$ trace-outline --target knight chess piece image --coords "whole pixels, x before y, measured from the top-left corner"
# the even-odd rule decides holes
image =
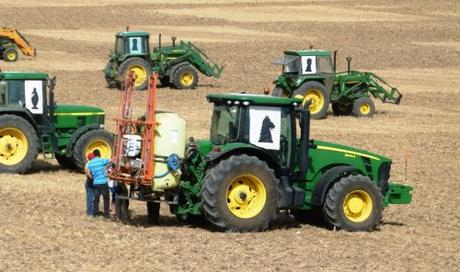
[[[32,109],[38,109],[37,107],[39,100],[39,96],[37,92],[36,88],[34,88],[32,94],[31,100],[32,104]]]
[[[275,126],[268,116],[266,116],[263,121],[262,124],[262,126],[260,134],[259,142],[269,143],[273,143],[273,141],[272,137],[271,130],[275,128]]]

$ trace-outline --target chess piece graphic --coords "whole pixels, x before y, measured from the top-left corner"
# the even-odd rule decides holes
[[[133,39],[132,42],[132,47],[131,51],[136,51],[140,50],[138,48],[138,41],[137,39]]]
[[[312,72],[312,68],[311,67],[312,63],[312,59],[310,57],[309,59],[308,57],[307,62],[306,72]]]
[[[258,142],[273,143],[271,132],[271,130],[275,128],[275,127],[274,123],[270,120],[268,116],[266,116],[263,121],[262,124],[261,132],[260,133],[260,137]]]
[[[31,99],[32,105],[32,109],[38,109],[37,107],[39,100],[39,98],[36,88],[34,88],[32,94]]]

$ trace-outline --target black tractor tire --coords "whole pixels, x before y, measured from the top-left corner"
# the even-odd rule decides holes
[[[201,202],[204,215],[206,219],[219,229],[234,232],[247,232],[262,231],[268,228],[270,223],[276,216],[280,201],[279,181],[275,178],[274,171],[268,167],[266,163],[260,160],[256,157],[244,155],[234,155],[220,162],[214,167],[209,172],[203,180],[201,192]]]
[[[185,65],[179,66],[173,73],[172,80],[172,84],[175,88],[180,89],[193,89],[197,86],[199,78],[197,72],[193,66],[187,64]]]
[[[115,88],[117,87],[117,83],[115,79],[115,78],[112,77],[107,75],[106,72],[106,71],[110,70],[115,69],[115,62],[112,60],[110,60],[106,65],[105,69],[104,70],[105,78],[107,85],[108,88]]]
[[[375,105],[373,101],[368,97],[361,97],[353,102],[353,114],[357,117],[372,117],[375,112]]]
[[[130,221],[129,212],[129,200],[125,199],[121,199],[117,197],[116,196],[115,203],[115,215],[117,219],[124,223],[128,223]],[[118,184],[116,187],[116,195],[119,196],[124,196],[124,197],[128,195],[128,192],[125,184]]]
[[[146,204],[147,208],[148,220],[150,224],[157,224],[159,223],[160,213],[160,203],[156,202],[147,201]]]
[[[342,178],[332,186],[327,195],[324,208],[327,220],[330,225],[339,229],[343,229],[349,231],[371,231],[379,224],[382,216],[383,208],[383,199],[379,188],[367,177],[360,175],[351,175]]]
[[[333,102],[332,105],[333,114],[337,116],[348,116],[352,114],[353,110],[353,105],[352,103],[346,104],[348,103]]]
[[[91,130],[85,133],[79,137],[75,144],[73,148],[72,155],[73,160],[77,168],[82,172],[87,161],[87,154],[91,152],[90,148],[95,142],[99,142],[104,145],[104,150],[100,150],[101,152],[101,157],[110,159],[113,153],[113,149],[114,137],[111,133],[103,129],[99,129],[95,130]]]
[[[3,59],[8,62],[13,62],[17,61],[18,57],[18,53],[16,49],[14,48],[7,48],[3,53]]]
[[[300,96],[304,98],[304,102],[306,102],[305,96],[309,95],[313,98],[312,103],[310,106],[310,115],[312,119],[321,119],[325,117],[328,109],[330,101],[329,94],[326,90],[325,86],[319,82],[315,81],[307,81],[294,91],[292,95],[294,97]]]
[[[272,96],[279,97],[283,97],[285,96],[282,88],[277,86],[272,90]]]
[[[65,155],[55,154],[55,158],[61,167],[65,168],[63,169],[73,170],[77,169],[77,168],[74,161],[72,157],[68,157]]]
[[[23,173],[29,170],[39,151],[39,144],[38,137],[34,128],[27,120],[19,116],[7,114],[0,116],[0,172],[17,173]],[[16,163],[9,161],[12,159],[19,159]],[[20,154],[21,150],[24,150],[25,155]],[[26,141],[28,145],[23,145],[24,141]]]
[[[150,76],[152,72],[151,65],[145,60],[141,58],[137,57],[133,57],[127,59],[120,64],[118,71],[118,78],[123,81],[127,76],[130,71],[144,71],[140,73],[135,73],[137,78],[135,82],[135,89],[139,91],[147,90],[148,85]],[[142,81],[138,81],[142,79]]]

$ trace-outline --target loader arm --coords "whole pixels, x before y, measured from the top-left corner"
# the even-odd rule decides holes
[[[369,92],[376,98],[378,98],[384,103],[389,103],[400,104],[401,98],[402,100],[402,95],[397,88],[393,87],[381,78],[374,74],[375,73],[365,72],[365,77],[367,80]]]
[[[190,63],[202,73],[209,77],[220,78],[223,68],[211,60],[204,52],[204,51],[199,48],[190,42],[185,42],[181,41],[181,46],[187,49],[188,53],[187,58]]]
[[[23,54],[27,56],[36,56],[36,49],[34,49],[24,36],[23,36],[15,29],[4,28],[0,28],[0,38],[5,38],[9,39],[15,44],[16,44]]]

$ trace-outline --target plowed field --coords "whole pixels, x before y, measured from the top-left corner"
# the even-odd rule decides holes
[[[170,36],[193,41],[218,63],[226,66],[223,76],[218,80],[201,77],[198,89],[187,91],[159,88],[159,109],[177,112],[188,121],[188,135],[198,138],[208,137],[211,109],[205,98],[207,93],[244,91],[259,93],[274,80],[280,69],[270,64],[286,49],[302,49],[312,44],[317,48],[339,50],[338,70],[346,70],[345,56],[353,56],[352,67],[357,70],[374,71],[405,94],[400,106],[376,102],[378,113],[371,119],[329,116],[324,120],[312,121],[312,137],[368,149],[393,159],[392,180],[408,183],[414,187],[413,204],[405,206],[392,206],[384,210],[383,224],[376,231],[369,233],[351,233],[329,230],[321,226],[297,224],[290,216],[283,216],[268,232],[243,234],[215,232],[205,227],[191,227],[179,223],[166,207],[162,207],[160,226],[148,225],[143,203],[133,203],[133,223],[129,225],[102,219],[90,219],[85,215],[83,175],[62,170],[55,161],[37,160],[32,170],[24,175],[0,174],[0,271],[458,271],[460,267],[460,121],[460,4],[456,1],[394,1],[265,1],[119,0],[113,1],[23,0],[19,1],[0,1],[0,25],[20,29],[39,53],[36,58],[20,57],[19,62],[9,63],[0,60],[1,70],[45,71],[57,77],[57,102],[88,104],[104,108],[108,116],[107,129],[113,129],[111,118],[115,117],[119,91],[106,88],[102,71],[114,41],[114,34],[129,25],[131,30],[144,30],[152,33],[151,44],[157,46],[156,34],[162,32],[165,44]],[[135,99],[135,106],[144,106],[145,93],[138,92]]]

